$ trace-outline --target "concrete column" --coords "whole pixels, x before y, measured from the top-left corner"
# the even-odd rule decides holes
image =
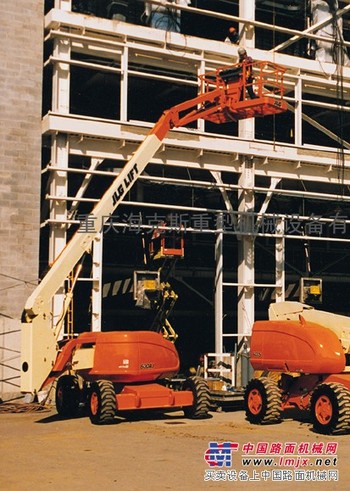
[[[239,201],[238,205],[239,219],[239,229],[242,233],[238,241],[238,270],[237,274],[238,280],[238,302],[237,306],[238,320],[238,330],[239,338],[251,334],[251,329],[255,314],[254,303],[254,284],[255,280],[254,259],[254,237],[251,235],[254,231],[254,163],[252,158],[242,158],[242,166],[241,175],[239,179],[239,184],[245,189],[239,192]]]
[[[52,264],[64,248],[66,244],[66,224],[53,223],[50,225],[49,246],[49,264]],[[67,135],[57,134],[52,137],[51,160],[53,166],[68,167],[68,158],[69,156]],[[63,197],[67,196],[67,173],[63,171],[57,171],[52,173],[52,178],[50,188],[50,194],[56,196]],[[52,301],[53,327],[61,317],[65,293],[65,288],[62,284]],[[66,220],[67,216],[66,201],[52,201],[50,204],[50,219],[58,222]]]
[[[239,5],[239,17],[251,20],[255,20],[255,0],[240,0]],[[243,29],[242,35],[240,43],[242,45],[248,49],[250,48],[254,48],[255,44],[255,31],[254,26],[240,25],[240,31]]]
[[[237,274],[239,287],[238,288],[238,302],[237,306],[238,320],[238,334],[243,336],[250,334],[255,315],[254,302],[254,287],[249,285],[254,285],[254,238],[247,235],[241,235],[238,241],[238,270]],[[239,192],[239,202],[238,209],[240,216],[240,226],[244,232],[253,232],[254,192],[254,163],[252,157],[242,157],[241,176],[240,174],[239,183],[245,190]],[[250,141],[254,140],[255,134],[255,120],[252,118],[239,122],[239,137]],[[246,19],[255,20],[255,0],[241,0],[239,7],[239,15]],[[246,47],[249,55],[249,48],[254,48],[254,38],[255,36],[253,27],[246,27],[244,30],[241,44]]]
[[[52,92],[52,110],[57,113],[68,114],[70,102],[70,68],[68,63],[64,63],[65,60],[69,60],[71,51],[69,40],[61,39],[55,39],[53,50],[54,57],[63,61],[55,63],[53,67]],[[68,137],[64,134],[54,134],[52,138],[51,153],[51,161],[53,166],[68,168],[69,158]],[[64,248],[66,244],[66,225],[52,223],[50,227],[49,252],[49,263],[52,264]],[[50,194],[64,198],[68,195],[68,182],[67,173],[63,171],[56,171],[52,173],[52,179],[50,187]],[[52,201],[50,204],[50,219],[64,222],[67,218],[67,206],[65,201]],[[53,299],[52,311],[53,313],[53,326],[61,318],[65,293],[65,287],[62,285]],[[58,2],[63,4],[66,2]]]

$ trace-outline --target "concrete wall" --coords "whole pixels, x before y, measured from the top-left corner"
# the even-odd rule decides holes
[[[0,267],[0,398],[4,393],[11,392],[19,386],[19,320],[26,299],[37,282],[39,255],[40,172],[41,164],[41,126],[43,27],[43,18],[44,0],[1,0],[0,5],[0,57],[1,61],[0,82],[0,242],[1,246]],[[13,377],[16,372],[18,376],[17,382]],[[11,378],[11,383],[2,381]]]

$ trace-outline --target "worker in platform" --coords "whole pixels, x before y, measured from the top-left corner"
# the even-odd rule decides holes
[[[247,92],[250,98],[250,99],[254,99],[258,97],[254,92],[253,85],[253,79],[252,68],[253,60],[247,53],[246,49],[242,47],[238,47],[239,62],[242,67],[242,75],[245,79],[246,87]],[[244,94],[242,94],[241,98],[244,99]]]

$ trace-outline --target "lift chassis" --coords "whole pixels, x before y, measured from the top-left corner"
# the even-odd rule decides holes
[[[182,407],[189,417],[204,417],[209,410],[209,393],[205,381],[198,377],[187,379],[177,391],[167,382],[179,371],[179,358],[174,345],[159,332],[139,331],[84,333],[72,340],[61,340],[62,322],[52,326],[51,303],[55,294],[86,252],[110,215],[114,212],[160,147],[169,130],[186,125],[201,118],[217,123],[223,123],[248,118],[277,114],[286,110],[286,104],[283,98],[283,68],[269,62],[258,62],[254,64],[256,96],[253,100],[246,99],[246,81],[245,73],[240,66],[224,67],[200,77],[202,92],[196,97],[173,107],[165,112],[101,198],[89,215],[94,224],[94,231],[76,232],[26,302],[22,319],[21,391],[36,394],[58,377],[56,392],[56,406],[59,414],[73,414],[81,403],[88,403],[91,421],[95,423],[106,423],[112,420],[116,410],[132,409]],[[68,306],[71,298],[67,294],[64,309]]]

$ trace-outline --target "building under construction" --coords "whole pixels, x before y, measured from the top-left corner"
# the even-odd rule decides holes
[[[114,1],[34,0],[17,2],[15,17],[12,2],[3,0],[0,9],[4,34],[1,41],[3,65],[1,91],[1,238],[0,396],[5,401],[20,393],[21,348],[20,341],[22,313],[27,299],[75,234],[96,231],[92,210],[166,110],[198,96],[211,75],[239,63],[239,48],[244,47],[253,61],[252,87],[259,100],[259,66],[278,68],[279,98],[282,94],[286,110],[271,112],[265,109],[219,121],[199,117],[183,126],[170,128],[142,174],[133,183],[114,212],[107,215],[93,241],[62,284],[58,284],[52,299],[51,323],[62,325],[61,338],[87,332],[148,329],[154,322],[154,313],[135,286],[135,272],[158,271],[167,259],[166,251],[158,256],[152,248],[158,235],[172,241],[172,261],[165,274],[177,306],[168,308],[167,328],[176,341],[183,373],[197,366],[203,353],[247,353],[253,321],[267,318],[268,305],[274,301],[295,300],[332,312],[350,315],[349,303],[350,143],[348,138],[350,102],[350,1],[193,0],[189,2],[122,0]],[[72,293],[72,300],[65,306],[66,293]],[[233,26],[238,36],[228,38]],[[267,84],[275,84],[271,71]]]

